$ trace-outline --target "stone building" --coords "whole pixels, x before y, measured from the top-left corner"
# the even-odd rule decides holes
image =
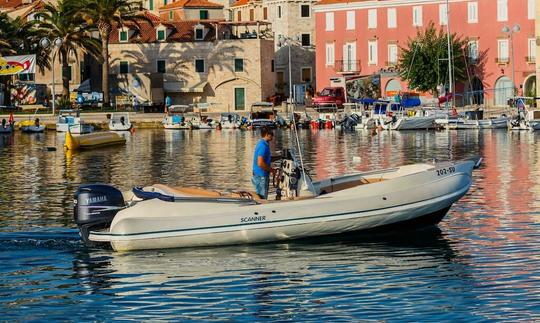
[[[289,49],[287,45],[281,43],[280,38],[285,37],[291,39],[291,68],[292,84],[304,84],[308,90],[313,90],[315,82],[315,24],[313,12],[313,6],[317,1],[309,0],[292,1],[286,0],[238,0],[231,7],[232,20],[236,22],[257,21],[267,22],[271,24],[274,38],[275,61],[274,65],[276,76],[276,91],[289,96]]]
[[[211,111],[239,111],[248,110],[251,104],[268,98],[274,94],[275,77],[272,68],[273,52],[274,40],[261,38],[235,38],[232,29],[232,24],[222,21],[163,21],[156,17],[153,25],[146,23],[140,23],[139,29],[129,25],[123,28],[113,30],[109,51],[111,58],[111,73],[120,77],[124,74],[144,74],[161,80],[163,96],[170,96],[175,104],[189,104],[208,103]]]

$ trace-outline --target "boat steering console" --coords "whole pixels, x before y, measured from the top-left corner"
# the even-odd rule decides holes
[[[299,184],[303,179],[303,172],[301,167],[295,161],[289,149],[283,151],[279,166],[273,176],[272,181],[273,186],[276,188],[276,200],[286,199],[287,200],[294,199],[301,196],[312,196],[313,193],[306,194]]]

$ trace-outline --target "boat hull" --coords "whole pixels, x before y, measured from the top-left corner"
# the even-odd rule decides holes
[[[385,226],[411,223],[426,224],[436,224],[443,218],[450,206],[467,192],[471,184],[471,174],[474,162],[470,161],[457,164],[451,164],[440,167],[434,167],[420,173],[331,193],[320,195],[314,198],[282,202],[271,202],[253,205],[236,205],[232,204],[216,205],[200,202],[167,202],[156,199],[144,201],[117,213],[109,229],[103,232],[91,232],[89,239],[95,242],[109,242],[113,248],[118,251],[257,243],[294,239],[384,228]],[[451,174],[442,174],[441,169],[452,169]],[[323,185],[322,181],[315,185]]]

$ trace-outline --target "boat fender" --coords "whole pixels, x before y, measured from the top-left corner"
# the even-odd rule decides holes
[[[132,190],[133,194],[137,197],[144,200],[154,199],[156,198],[165,201],[170,202],[174,202],[175,200],[174,196],[173,196],[162,194],[158,192],[154,192],[144,191],[142,187],[134,187]]]

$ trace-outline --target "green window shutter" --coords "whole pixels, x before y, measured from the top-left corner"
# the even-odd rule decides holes
[[[154,2],[153,0],[149,0],[149,10],[154,10]]]
[[[208,10],[200,10],[200,18],[201,20],[205,20],[209,19],[209,14]]]
[[[120,34],[120,41],[124,41],[123,42],[128,40],[128,32],[126,31],[121,31]]]
[[[165,40],[165,30],[158,30],[158,32],[157,36],[158,40]]]
[[[244,70],[244,68],[243,63],[244,63],[243,59],[235,59],[234,62],[234,71],[237,72],[243,72]]]

